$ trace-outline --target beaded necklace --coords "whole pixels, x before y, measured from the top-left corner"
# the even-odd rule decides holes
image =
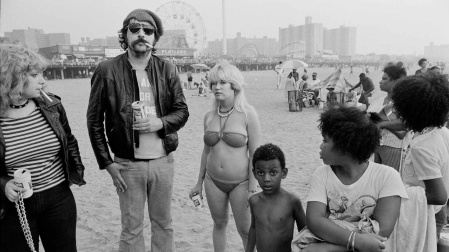
[[[10,107],[14,109],[18,109],[26,107],[29,103],[29,98],[24,104],[20,105],[16,105],[10,104]]]
[[[232,107],[229,111],[223,112],[220,111],[220,108],[219,105],[217,111],[219,116],[222,117],[227,117],[234,111],[234,107]]]

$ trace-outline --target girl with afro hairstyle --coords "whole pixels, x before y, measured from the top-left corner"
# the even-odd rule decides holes
[[[309,193],[307,197],[307,207],[306,216],[307,228],[300,232],[292,245],[293,251],[380,251],[386,248],[385,242],[393,231],[400,212],[401,198],[407,198],[406,192],[399,175],[392,167],[367,161],[380,142],[380,132],[374,123],[367,117],[365,113],[353,107],[335,107],[321,114],[319,127],[322,133],[323,141],[320,147],[320,156],[324,163],[314,171],[311,180]]]
[[[401,155],[401,165],[399,171],[409,197],[408,201],[403,202],[397,228],[394,233],[393,238],[395,251],[437,251],[437,235],[445,223],[446,207],[440,207],[446,204],[449,192],[449,131],[445,126],[449,110],[449,89],[447,81],[443,76],[430,73],[410,76],[403,79],[394,87],[392,99],[397,113],[409,131],[403,141]],[[434,220],[437,212],[438,221]],[[439,230],[434,227],[438,224]]]

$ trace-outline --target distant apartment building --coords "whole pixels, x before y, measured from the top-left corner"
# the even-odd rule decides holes
[[[323,49],[326,50],[331,51],[335,54],[341,56],[354,56],[356,53],[356,27],[351,27],[341,26],[338,28],[332,29],[328,29],[324,28],[323,35]]]
[[[48,35],[47,33],[48,39],[48,46],[61,45],[67,45],[71,44],[70,35],[71,34],[65,33],[49,33]]]
[[[13,30],[10,32],[5,32],[5,37],[6,37],[13,41],[20,41],[22,42],[30,48],[33,49],[37,49],[41,47],[46,47],[48,44],[48,37],[43,33],[45,32],[41,29],[36,29],[28,27],[28,29],[26,30]]]
[[[323,24],[319,23],[312,23],[312,17],[308,16],[305,19],[305,24],[296,26],[290,25],[285,28],[279,28],[279,48],[281,54],[288,57],[291,55],[299,55],[299,58],[307,57],[311,58],[319,55],[323,48]],[[289,48],[293,48],[295,50],[290,52]]]
[[[242,57],[273,57],[278,56],[278,48],[277,43],[275,38],[268,38],[266,35],[262,38],[250,38],[242,37],[240,32],[238,32],[235,38],[227,39],[227,53],[229,56]],[[207,47],[202,54],[207,56],[211,56],[218,57],[222,55],[222,40],[218,40],[212,41],[208,41]]]
[[[59,44],[70,44],[70,35],[67,33],[55,33],[45,34],[43,29],[37,29],[28,27],[28,30],[13,30],[10,32],[5,32],[5,37],[10,39],[12,41],[20,41],[32,49],[37,49]]]
[[[119,44],[118,36],[110,36],[112,37],[107,36],[106,39],[106,43],[108,47],[120,47],[120,42]]]
[[[105,39],[99,38],[94,39],[90,40],[88,45],[93,46],[107,46],[107,40]]]
[[[434,43],[430,43],[430,45],[424,47],[424,57],[428,58],[428,60],[433,61],[449,61],[449,44],[443,45],[434,45]]]

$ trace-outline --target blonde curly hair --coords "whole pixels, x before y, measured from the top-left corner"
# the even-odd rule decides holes
[[[33,70],[43,71],[48,65],[48,61],[41,55],[27,48],[23,44],[19,43],[20,44],[0,44],[0,116],[3,116],[5,112],[12,102],[20,99],[22,88],[27,85],[27,73]]]

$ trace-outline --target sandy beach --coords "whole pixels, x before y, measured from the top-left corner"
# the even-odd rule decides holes
[[[83,162],[86,168],[85,175],[87,185],[82,187],[72,186],[76,201],[78,214],[77,230],[78,252],[105,252],[118,251],[118,244],[121,227],[118,197],[109,174],[99,169],[90,144],[86,124],[86,113],[90,89],[90,79],[48,80],[50,90],[61,97],[66,110],[73,133],[78,139]],[[243,72],[245,79],[248,84],[245,88],[247,99],[257,110],[262,128],[262,143],[270,142],[280,146],[286,157],[286,162],[289,172],[281,186],[298,195],[305,206],[304,202],[309,186],[308,182],[314,169],[322,163],[319,157],[319,146],[322,140],[320,133],[317,127],[320,110],[316,107],[305,108],[300,112],[289,112],[283,88],[275,90],[276,76],[274,71]],[[198,89],[185,91],[190,114],[187,124],[179,132],[179,146],[175,154],[175,172],[172,211],[176,247],[178,251],[213,251],[212,238],[212,220],[205,200],[205,209],[196,209],[187,195],[197,179],[203,145],[203,117],[210,108],[213,94],[208,92],[207,97],[197,97]],[[228,251],[244,251],[231,214],[228,230]],[[307,69],[311,78],[311,72],[317,72],[319,79],[323,80],[333,72],[334,68]],[[150,251],[150,225],[147,213],[144,221],[145,229],[146,251]],[[382,71],[371,71],[371,77],[376,87],[374,98],[381,94],[377,87],[382,75]],[[363,69],[354,68],[355,77],[349,77],[349,68],[345,68],[342,75],[355,85],[358,81],[358,75]],[[194,81],[198,82],[203,74],[194,73]],[[187,79],[186,74],[181,74],[182,81]]]

